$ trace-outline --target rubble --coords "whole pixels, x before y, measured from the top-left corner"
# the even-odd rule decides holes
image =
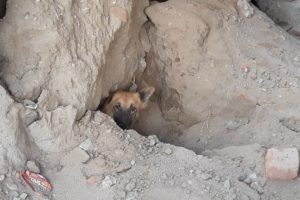
[[[266,165],[265,163],[267,177],[271,179],[288,180],[294,179],[298,177],[299,165],[299,154],[297,149],[295,148],[286,148],[282,149],[270,148],[272,149],[268,149],[266,156]]]

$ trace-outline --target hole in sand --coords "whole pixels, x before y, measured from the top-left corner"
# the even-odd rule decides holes
[[[0,0],[0,19],[3,19],[6,13],[6,6],[7,0]]]

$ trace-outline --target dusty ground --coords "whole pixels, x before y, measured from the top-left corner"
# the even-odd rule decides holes
[[[245,0],[212,1],[192,0],[170,0],[162,3],[137,0],[108,0],[96,2],[81,0],[59,2],[38,0],[8,0],[6,16],[0,21],[0,75],[1,79],[0,86],[0,198],[12,200],[29,199],[36,200],[45,199],[62,200],[103,199],[150,200],[154,199],[173,200],[191,199],[282,200],[300,200],[299,179],[284,181],[268,180],[265,175],[264,158],[268,147],[295,147],[300,150],[300,110],[299,105],[300,91],[300,41],[276,24],[266,15]],[[134,128],[139,132],[132,130],[123,131],[107,116],[97,110],[100,100],[108,95],[109,91],[127,87],[134,76],[139,86],[146,82],[156,87],[156,94]],[[28,159],[39,163],[40,173],[49,179],[53,186],[52,193],[43,196],[24,186],[16,176],[17,171],[24,168]],[[38,108],[24,107],[26,102]]]

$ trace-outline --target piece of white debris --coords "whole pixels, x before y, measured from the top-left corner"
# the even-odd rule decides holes
[[[90,138],[87,139],[79,145],[80,148],[86,151],[90,151],[94,149],[93,143],[92,142]]]
[[[168,155],[172,154],[172,152],[173,152],[171,148],[166,148],[164,151],[164,153]]]
[[[231,186],[229,179],[228,181],[227,179],[224,183],[224,187],[228,190],[230,190]]]
[[[38,106],[35,102],[31,101],[32,100],[25,99],[23,102],[24,106],[29,109],[36,110]]]
[[[3,175],[0,175],[0,182],[1,182],[5,179],[5,175],[1,174]]]
[[[19,197],[21,198],[19,199],[25,200],[28,196],[28,194],[26,193],[22,193]]]
[[[109,188],[116,184],[116,178],[111,175],[106,175],[108,176],[105,176],[104,180],[102,182],[102,187],[105,188]]]

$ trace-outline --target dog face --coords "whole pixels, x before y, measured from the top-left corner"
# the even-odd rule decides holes
[[[123,129],[128,129],[135,121],[138,117],[141,110],[142,110],[146,107],[149,100],[155,90],[153,87],[146,87],[141,90],[137,92],[119,91],[113,94],[112,98],[111,99],[104,107],[103,112],[111,116],[118,125],[119,126]]]

